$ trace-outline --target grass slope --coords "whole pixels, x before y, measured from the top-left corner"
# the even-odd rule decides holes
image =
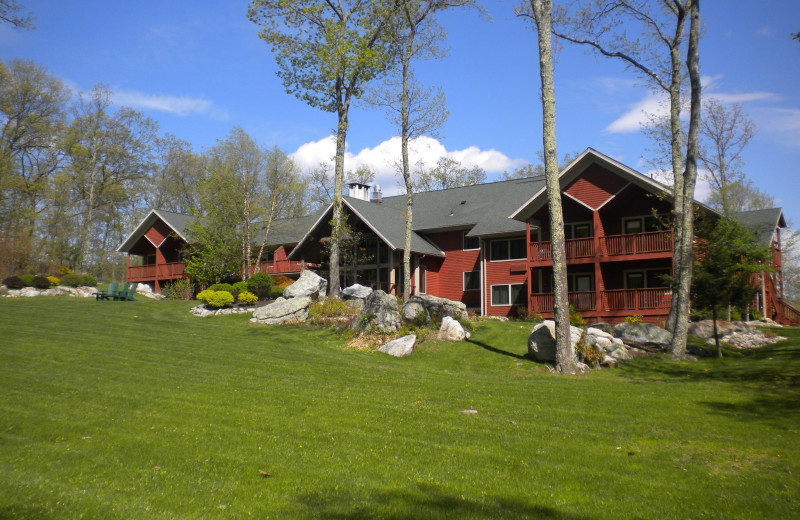
[[[253,326],[243,315],[201,319],[189,315],[190,302],[99,302],[66,298],[0,299],[0,519],[129,518],[289,518],[363,519],[492,518],[600,519],[639,518],[798,518],[800,462],[800,332],[789,330],[790,341],[720,360],[674,363],[663,357],[636,360],[618,369],[571,377],[553,375],[523,357],[529,326],[515,323],[480,322],[471,342],[456,344],[428,343],[407,359],[350,350],[334,333],[320,328]]]

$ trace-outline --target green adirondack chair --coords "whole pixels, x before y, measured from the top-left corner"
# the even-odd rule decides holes
[[[100,301],[105,300],[115,300],[117,296],[119,284],[115,282],[109,284],[107,290],[104,292],[100,292],[96,293],[96,300]]]
[[[134,301],[134,296],[138,283],[126,283],[123,289],[119,291],[116,299],[120,301]]]

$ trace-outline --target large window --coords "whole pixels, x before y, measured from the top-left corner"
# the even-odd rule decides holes
[[[590,238],[592,235],[591,227],[591,223],[587,222],[581,223],[565,223],[564,226],[565,235],[565,239],[569,239]]]
[[[527,293],[526,295],[527,284],[522,284],[511,284],[493,285],[491,288],[491,306],[527,306]]]
[[[480,243],[478,237],[471,237],[467,236],[468,231],[463,231],[463,250],[476,250],[480,248]]]
[[[641,270],[625,271],[625,289],[660,288],[669,286],[667,278],[670,274],[670,269],[645,269]]]
[[[592,285],[593,274],[586,274],[577,273],[573,274],[568,274],[568,292],[575,292],[592,291]]]
[[[463,273],[463,290],[466,291],[476,290],[480,290],[480,271],[467,271]]]
[[[526,251],[526,242],[524,238],[519,238],[517,239],[495,240],[491,242],[490,249],[490,260],[493,261],[516,260],[527,258]]]
[[[639,217],[625,218],[623,221],[623,229],[625,234],[643,233],[644,232],[658,231],[660,228],[659,222],[657,218],[653,216],[643,216]]]

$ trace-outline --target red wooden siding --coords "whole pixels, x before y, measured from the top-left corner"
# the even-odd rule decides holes
[[[480,290],[463,291],[463,272],[468,271],[478,271],[480,267],[480,250],[463,250],[463,231],[459,230],[428,235],[430,240],[446,253],[446,257],[442,260],[434,261],[422,262],[430,266],[427,273],[427,294],[463,302],[470,307],[477,307],[480,303]]]
[[[492,262],[487,259],[486,266],[486,282],[484,287],[485,293],[487,314],[499,316],[508,316],[515,313],[515,305],[499,305],[493,306],[491,299],[491,286],[502,284],[526,284],[526,294],[527,292],[527,270],[525,264],[525,260],[512,260]],[[523,267],[520,273],[520,267]]]
[[[162,220],[158,219],[145,234],[150,241],[157,247],[163,242],[165,238],[171,234],[172,232],[171,228],[164,222]]]
[[[628,183],[624,179],[596,165],[592,165],[583,172],[580,177],[571,183],[564,191],[592,208],[596,209],[604,203]]]

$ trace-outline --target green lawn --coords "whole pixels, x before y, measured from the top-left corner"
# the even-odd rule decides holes
[[[530,324],[479,322],[472,341],[459,344],[427,343],[408,359],[351,350],[330,330],[301,327],[271,327],[250,324],[246,315],[199,319],[187,313],[192,302],[110,302],[42,297],[29,299],[0,299],[0,519],[298,518],[357,519],[497,518],[510,519],[797,518],[800,514],[800,331],[790,329],[791,340],[734,357],[675,363],[663,357],[640,359],[618,368],[577,376],[557,376],[523,357]]]

